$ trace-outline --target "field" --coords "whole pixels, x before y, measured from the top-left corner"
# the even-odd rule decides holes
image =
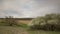
[[[20,27],[16,27],[18,26],[14,27],[16,26],[0,26],[0,34],[60,34],[60,32],[50,31],[36,31],[28,30],[28,28]]]

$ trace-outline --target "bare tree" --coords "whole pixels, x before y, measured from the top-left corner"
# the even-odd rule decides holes
[[[17,20],[14,18],[12,17],[14,16],[6,16],[4,20],[6,21],[4,22],[10,25],[8,26],[12,26],[17,24]]]

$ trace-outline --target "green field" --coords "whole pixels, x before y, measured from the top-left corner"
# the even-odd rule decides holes
[[[15,26],[16,27],[12,26],[0,26],[0,34],[60,34],[60,32],[48,31],[36,31],[28,30],[28,28],[17,27]]]

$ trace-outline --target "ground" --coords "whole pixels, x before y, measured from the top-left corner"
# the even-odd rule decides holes
[[[0,26],[0,34],[60,34],[60,32],[50,31],[40,31],[42,30],[38,31],[34,31],[28,30],[25,28],[12,26]]]
[[[19,27],[15,27],[7,26],[1,26],[0,29],[0,34],[28,34],[28,32],[24,29]]]

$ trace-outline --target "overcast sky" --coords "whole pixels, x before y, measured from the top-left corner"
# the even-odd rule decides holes
[[[33,17],[42,16],[46,14],[53,13],[60,13],[60,0],[0,0],[0,17],[11,16],[13,16],[19,18],[26,18]]]

